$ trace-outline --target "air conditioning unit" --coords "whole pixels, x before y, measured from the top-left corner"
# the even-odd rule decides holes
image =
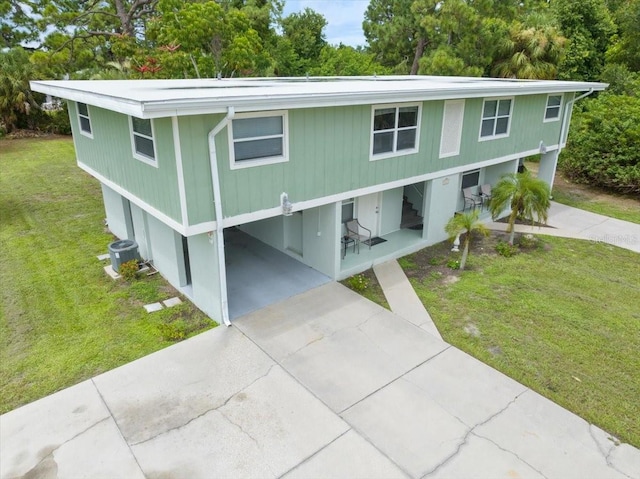
[[[141,260],[138,250],[138,245],[136,241],[128,239],[120,240],[110,243],[108,247],[112,268],[118,273],[121,264],[132,260]]]

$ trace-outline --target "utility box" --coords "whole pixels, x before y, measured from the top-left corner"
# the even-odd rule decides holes
[[[110,243],[108,247],[112,268],[118,273],[121,264],[132,260],[139,260],[140,258],[138,250],[138,245],[136,241],[128,239],[120,240]]]

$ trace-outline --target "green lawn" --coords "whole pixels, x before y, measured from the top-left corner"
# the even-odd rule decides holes
[[[427,248],[401,261],[409,278],[446,341],[467,352],[621,439],[640,447],[640,311],[640,255],[605,244],[543,236],[544,247],[508,258],[491,254],[496,237],[477,241],[469,260],[469,269],[461,273],[445,268],[450,245],[446,243]]]
[[[143,304],[169,298],[178,294],[158,274],[132,283],[116,282],[106,276],[96,256],[107,252],[107,245],[114,239],[104,228],[104,214],[99,184],[76,166],[73,144],[70,138],[0,140],[0,277],[2,285],[0,309],[0,413],[4,412],[172,344],[171,338],[195,334],[216,324],[189,303],[148,315],[142,308]]]

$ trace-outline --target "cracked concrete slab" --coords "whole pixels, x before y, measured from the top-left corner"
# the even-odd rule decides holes
[[[446,344],[437,340],[427,333],[386,311],[382,311],[356,328],[346,328],[312,343],[286,358],[281,364],[295,377],[335,411],[340,412],[444,349]],[[412,329],[409,335],[406,329]],[[377,334],[387,335],[382,337]]]
[[[380,307],[337,283],[331,283],[304,293],[283,302],[272,305],[238,319],[233,324],[258,343],[272,357],[278,362],[310,343],[331,335],[343,329],[357,326],[370,317],[380,312]]]
[[[173,428],[182,426],[196,417],[221,405],[237,392],[265,374],[274,363],[271,359],[247,338],[235,329],[219,327],[201,334],[195,337],[96,377],[94,381],[127,441],[134,444],[148,440]]]
[[[434,471],[425,475],[422,479],[440,479],[463,478],[488,479],[545,479],[544,476],[511,453],[500,448],[486,439],[470,434],[465,444],[461,447],[459,452],[441,465]]]
[[[595,440],[590,431],[590,425],[584,420],[529,389],[520,396],[502,413],[474,430],[474,434],[489,439],[501,448],[511,451],[528,464],[549,478],[578,479],[589,477],[620,479],[633,477],[615,469],[613,465],[607,463],[607,458],[600,444]]]
[[[20,477],[89,477],[102,478],[123,477],[140,478],[144,477],[92,382],[86,381],[0,416],[0,453],[0,478]]]
[[[307,460],[283,476],[282,479],[335,478],[364,479],[380,478],[391,479],[408,479],[408,476],[391,461],[355,431],[350,430]]]
[[[345,411],[342,416],[351,426],[414,478],[419,478],[432,471],[440,464],[457,452],[469,430],[462,422],[447,412],[433,400],[426,396],[423,390],[414,384],[403,379],[399,379]]]
[[[312,304],[296,303],[300,315],[288,314],[290,306],[282,305],[271,310],[279,310],[279,314],[268,314],[261,322],[249,317],[238,320],[234,323],[278,361],[288,371],[336,412],[341,411],[448,347],[448,345],[396,315],[359,297],[343,286],[335,283],[301,295],[301,299],[316,295],[322,297],[321,301],[313,300]],[[324,313],[313,317],[313,310],[319,310]]]
[[[527,388],[501,373],[458,349],[451,347],[426,363],[407,373],[403,378],[421,388],[425,393],[451,414],[461,420],[469,427],[473,427],[485,421],[505,407],[519,395],[523,393]]]
[[[160,477],[185,478],[238,477],[277,478],[349,430],[348,425],[308,392],[278,366],[274,366],[267,374],[235,394],[222,406],[206,413],[183,427],[174,429],[143,443],[132,447],[144,471],[149,478]]]

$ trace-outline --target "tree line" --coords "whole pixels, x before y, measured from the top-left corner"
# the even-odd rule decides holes
[[[609,92],[582,104],[575,117],[580,134],[567,151],[572,160],[595,154],[584,149],[606,143],[598,140],[595,115],[609,107],[621,109],[640,125],[640,0],[370,0],[362,24],[367,44],[357,47],[328,44],[325,33],[326,17],[309,8],[283,16],[284,0],[0,0],[0,131],[44,125],[56,116],[39,111],[41,102],[28,88],[28,79],[108,79],[358,75],[412,74],[599,81],[610,83]],[[594,156],[606,156],[605,166],[622,155],[624,164],[635,166],[635,172],[618,175],[616,181],[604,181],[605,186],[640,193],[639,148],[614,155],[599,148]],[[638,145],[634,126],[618,125],[608,129],[624,136],[622,143]],[[593,181],[607,169],[603,165],[584,176],[575,165],[567,169],[579,179]],[[64,128],[64,121],[57,119],[46,128]]]

